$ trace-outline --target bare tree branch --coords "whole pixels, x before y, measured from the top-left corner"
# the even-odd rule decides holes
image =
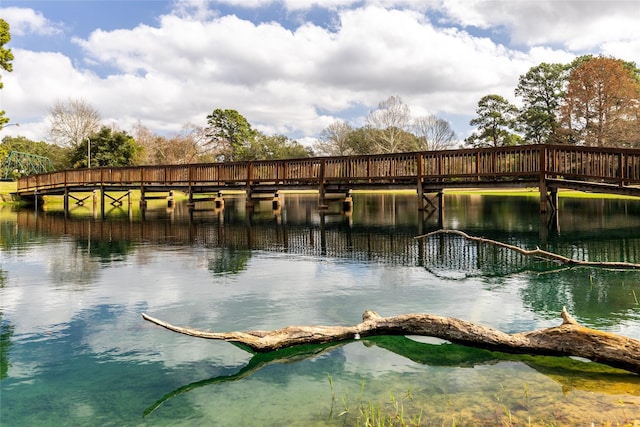
[[[323,344],[380,335],[417,335],[437,337],[455,343],[507,353],[525,353],[537,355],[579,356],[607,365],[640,374],[640,340],[630,338],[581,326],[563,309],[562,315],[563,323],[559,326],[535,331],[512,334],[505,333],[498,330],[459,319],[428,314],[409,314],[387,317],[383,317],[372,311],[366,311],[363,315],[363,322],[352,326],[291,326],[281,329],[269,331],[229,332],[212,332],[176,326],[142,313],[142,317],[146,320],[175,332],[201,338],[227,341],[245,346],[255,352],[262,353],[305,344]]]
[[[512,250],[526,256],[538,257],[554,261],[567,266],[581,266],[600,267],[618,269],[640,269],[640,264],[625,262],[608,262],[586,261],[576,260],[538,248],[531,250],[524,249],[516,246],[493,240],[480,237],[475,237],[458,230],[446,230],[442,229],[414,237],[417,239],[425,239],[437,235],[446,234],[457,235],[462,237],[467,240],[494,245],[500,247]]]

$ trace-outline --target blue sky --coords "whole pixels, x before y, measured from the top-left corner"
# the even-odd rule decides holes
[[[329,124],[341,119],[361,127],[368,112],[390,96],[400,96],[416,118],[433,113],[450,121],[461,140],[468,135],[479,98],[494,92],[518,103],[513,91],[520,75],[541,62],[567,62],[584,53],[609,55],[640,64],[640,2],[636,0],[320,0],[237,0],[115,1],[1,0],[0,17],[11,24],[11,48],[15,56],[13,73],[1,73],[5,87],[0,93],[0,108],[21,127],[6,127],[1,135],[20,134],[36,140],[48,140],[48,114],[54,103],[72,98],[83,98],[101,113],[104,123],[129,131],[138,123],[161,135],[179,134],[186,125],[206,126],[206,115],[217,108],[237,109],[255,127],[268,134],[284,134],[310,145]]]

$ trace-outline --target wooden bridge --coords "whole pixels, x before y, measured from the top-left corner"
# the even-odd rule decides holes
[[[442,209],[443,191],[450,188],[476,188],[537,187],[540,192],[540,211],[556,210],[558,189],[572,189],[582,191],[640,196],[640,150],[559,145],[523,145],[508,147],[436,151],[377,155],[253,161],[228,163],[126,167],[108,167],[63,171],[28,176],[19,179],[17,192],[20,197],[35,199],[45,195],[65,195],[65,207],[70,197],[82,201],[71,193],[100,191],[103,209],[106,196],[116,203],[120,201],[108,194],[136,189],[141,191],[141,203],[159,193],[180,190],[187,194],[191,203],[216,199],[210,195],[221,196],[224,191],[237,190],[246,191],[248,206],[252,206],[252,201],[264,194],[276,194],[280,190],[315,190],[319,192],[319,206],[325,208],[330,195],[337,194],[347,198],[351,190],[415,189],[424,209]]]

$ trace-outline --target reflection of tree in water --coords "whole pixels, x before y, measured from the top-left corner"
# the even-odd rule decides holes
[[[540,356],[533,356],[525,354],[510,354],[469,347],[463,345],[450,343],[436,344],[423,343],[403,336],[378,336],[364,338],[359,342],[368,347],[376,346],[420,364],[436,367],[449,367],[470,368],[497,364],[503,362],[517,362],[522,363],[562,385],[565,391],[576,389],[605,394],[639,396],[640,392],[640,379],[637,375],[595,363],[586,363],[566,357]],[[147,417],[164,403],[172,398],[199,388],[217,384],[243,380],[268,366],[281,365],[281,370],[274,375],[286,377],[292,372],[288,365],[311,359],[326,365],[319,372],[344,372],[345,359],[342,352],[336,360],[332,357],[320,357],[340,350],[344,346],[355,342],[344,341],[337,343],[291,347],[265,353],[255,353],[250,360],[235,373],[221,375],[184,385],[162,396],[144,411],[143,417]],[[316,380],[322,379],[317,375]]]
[[[238,273],[246,269],[248,261],[251,257],[251,252],[248,250],[240,250],[232,248],[220,248],[212,251],[208,261],[208,270],[212,271],[215,274],[229,273],[234,274]]]
[[[633,294],[640,297],[640,285],[637,271],[615,271],[603,269],[573,268],[548,274],[543,274],[531,277],[529,284],[523,291],[522,298],[523,302],[536,312],[552,318],[565,306],[582,322],[597,328],[616,324],[621,320],[631,318],[631,310],[638,307]]]
[[[9,358],[9,351],[12,344],[11,339],[14,333],[14,326],[7,321],[3,319],[3,314],[0,310],[0,380],[8,376],[8,369],[10,365]],[[2,277],[2,272],[0,269],[0,277]]]
[[[0,380],[8,376],[8,369],[10,365],[9,360],[9,350],[12,344],[11,339],[14,332],[14,326],[7,321],[3,319],[3,314],[0,310]],[[4,288],[7,278],[7,273],[0,267],[0,289]]]
[[[103,263],[110,263],[114,261],[122,261],[126,259],[129,254],[133,251],[133,245],[131,241],[119,240],[120,241],[102,240],[78,240],[77,243],[78,248],[81,249],[94,258],[98,258]]]

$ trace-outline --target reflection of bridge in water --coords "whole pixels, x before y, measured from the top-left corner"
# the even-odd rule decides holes
[[[557,264],[525,256],[514,251],[482,243],[465,241],[461,236],[438,235],[422,240],[414,237],[426,231],[417,225],[389,226],[354,225],[348,216],[320,214],[305,222],[288,222],[276,217],[261,218],[248,216],[244,219],[229,219],[221,210],[217,216],[203,218],[191,217],[148,221],[126,219],[95,220],[90,218],[67,218],[63,215],[46,214],[23,211],[17,214],[18,229],[57,236],[69,236],[79,240],[118,242],[134,242],[197,246],[235,250],[252,250],[291,254],[301,256],[322,257],[388,264],[423,267],[437,275],[451,278],[476,275],[499,276],[522,271],[546,271],[557,268]],[[577,260],[640,262],[640,235],[630,230],[622,231],[623,237],[607,235],[576,241],[551,241],[543,248]],[[504,231],[486,237],[531,250],[540,244],[538,232],[523,232],[513,233]]]

